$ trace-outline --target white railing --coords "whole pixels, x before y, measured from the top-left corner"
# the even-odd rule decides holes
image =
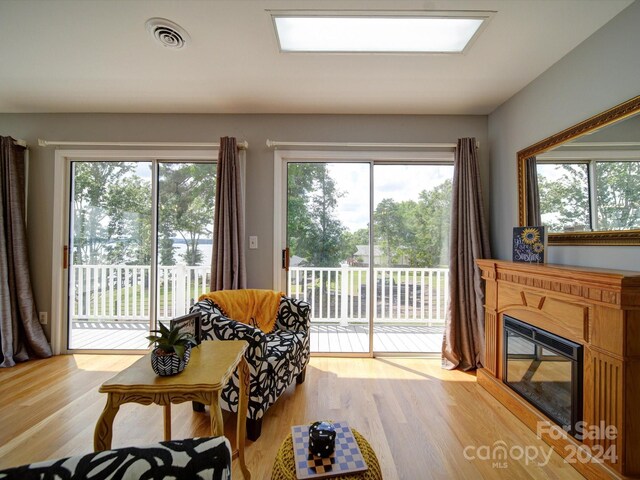
[[[386,268],[376,267],[373,272],[376,280],[375,291],[375,306],[374,321],[382,323],[412,323],[443,324],[449,297],[448,281],[449,273],[448,268]],[[343,325],[356,322],[367,323],[370,316],[369,269],[345,266],[336,268],[294,267],[289,268],[287,290],[292,297],[309,302],[312,306],[312,321],[322,323],[339,322]]]
[[[149,309],[151,274],[149,266],[127,265],[75,265],[71,270],[71,319],[76,320],[111,320],[148,321],[150,314]],[[374,268],[375,283],[375,304],[374,321],[382,323],[412,323],[443,324],[449,295],[448,284],[448,268]],[[369,268],[344,266],[335,268],[293,267],[289,269],[287,290],[292,297],[308,301],[313,306],[312,321],[316,323],[367,323],[370,316]],[[165,320],[187,313],[190,307],[202,293],[209,291],[210,266],[158,266],[158,320]]]
[[[149,307],[151,277],[150,266],[128,265],[74,265],[71,271],[71,298],[70,307],[72,320],[135,320],[148,321],[150,316]],[[175,265],[175,266],[158,266],[158,308],[157,315],[159,320],[166,320],[187,313],[191,305],[197,300],[198,296],[209,291],[210,277],[210,266],[197,266]]]

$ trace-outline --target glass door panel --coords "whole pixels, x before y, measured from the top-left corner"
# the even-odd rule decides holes
[[[157,319],[166,324],[172,318],[188,313],[190,306],[197,301],[198,296],[210,290],[211,261],[213,237],[213,225],[216,179],[216,163],[207,163],[163,162],[158,164],[158,231],[157,235],[158,255],[157,270],[158,274]]]
[[[375,164],[374,169],[374,209],[373,213],[374,255],[374,296],[375,300],[373,348],[375,352],[412,352],[425,353],[441,351],[445,312],[448,299],[449,241],[451,202],[451,190],[453,171],[453,165],[425,165]]]
[[[322,162],[287,163],[287,244],[290,254],[287,278],[287,291],[292,297],[307,300],[312,307],[311,352],[369,353],[369,261],[370,163]]]
[[[151,244],[152,206],[151,162],[98,162],[72,162],[71,167],[71,204],[70,209],[68,349],[135,349],[146,348],[150,317],[149,313],[152,257]]]

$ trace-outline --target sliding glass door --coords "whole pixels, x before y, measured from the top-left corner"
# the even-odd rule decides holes
[[[296,154],[288,154],[283,169],[286,191],[285,207],[286,231],[284,238],[289,263],[286,275],[286,290],[292,296],[308,301],[312,307],[311,352],[336,354],[407,353],[427,353],[440,351],[445,313],[448,297],[448,279],[451,182],[453,171],[451,155],[437,156],[431,161],[348,160],[297,159]]]
[[[70,170],[69,252],[68,259],[68,306],[67,349],[72,350],[138,350],[147,348],[146,336],[157,320],[164,321],[187,312],[200,293],[209,290],[215,190],[215,163],[175,161],[167,162],[152,159],[147,161],[73,161]]]
[[[158,165],[158,221],[157,238],[158,252],[157,261],[158,289],[156,317],[163,322],[175,317],[186,314],[201,294],[209,291],[211,266],[216,175],[216,165],[212,163],[173,163],[163,162]]]
[[[368,262],[370,197],[369,192],[370,164],[345,162],[292,162],[287,165],[287,243],[289,250],[289,268],[287,278],[287,291],[295,297],[305,299],[311,303],[313,320],[311,339],[311,350],[318,352],[360,353],[369,352],[369,308],[367,287],[369,275]]]
[[[376,164],[375,169],[373,194],[375,207],[373,213],[374,237],[374,284],[375,304],[373,349],[377,352],[417,352],[422,353],[437,352],[441,349],[445,311],[448,300],[449,248],[451,207],[452,165],[438,165]]]

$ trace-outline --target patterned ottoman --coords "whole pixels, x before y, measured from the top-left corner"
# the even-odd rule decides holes
[[[366,439],[354,429],[350,428],[355,438],[364,459],[368,466],[367,470],[363,472],[345,475],[330,477],[332,478],[348,480],[382,480],[382,475],[378,460],[374,451]],[[296,480],[296,473],[293,448],[292,435],[289,434],[280,447],[275,460],[271,476],[271,480]]]

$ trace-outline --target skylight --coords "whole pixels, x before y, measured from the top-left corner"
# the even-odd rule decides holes
[[[281,50],[285,52],[361,53],[461,53],[476,34],[483,23],[489,17],[488,12],[480,15],[458,16],[410,15],[412,16],[350,15],[341,16],[334,14],[272,14]]]

